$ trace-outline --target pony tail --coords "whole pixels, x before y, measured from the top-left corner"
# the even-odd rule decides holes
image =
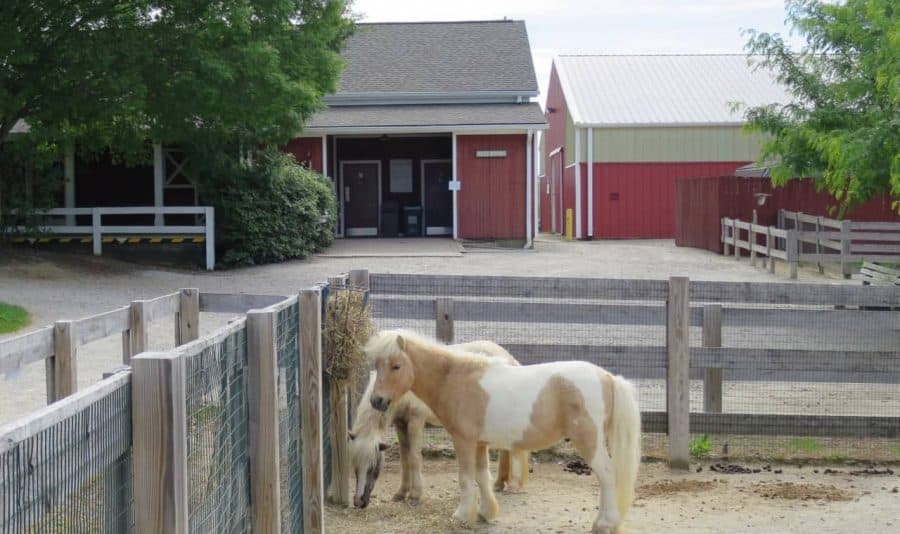
[[[624,378],[616,375],[613,379],[614,387],[614,404],[612,420],[612,428],[608,437],[609,449],[615,473],[617,499],[620,517],[623,521],[633,502],[636,480],[641,458],[641,417],[634,386]]]

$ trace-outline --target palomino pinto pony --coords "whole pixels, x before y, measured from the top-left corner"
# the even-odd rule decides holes
[[[591,532],[606,534],[617,531],[631,505],[640,457],[640,414],[633,385],[590,363],[573,361],[524,366],[511,366],[477,354],[453,349],[407,331],[381,331],[371,338],[365,348],[377,374],[371,398],[373,407],[383,412],[410,390],[431,409],[451,435],[459,464],[460,503],[452,517],[457,521],[471,525],[479,516],[485,520],[492,520],[500,510],[492,490],[487,445],[510,450],[535,450],[549,447],[564,438],[569,438],[576,449],[597,475],[601,488],[600,508]],[[480,509],[476,505],[476,482],[480,491]]]
[[[394,501],[408,500],[410,504],[416,505],[423,496],[422,467],[422,448],[425,424],[440,426],[440,421],[428,407],[411,392],[407,392],[396,401],[391,402],[386,412],[375,410],[370,402],[377,374],[372,372],[366,389],[357,407],[353,428],[350,434],[350,459],[356,478],[355,507],[364,508],[368,505],[383,462],[382,451],[388,447],[383,441],[388,425],[393,424],[397,432],[400,444],[401,486],[393,497]],[[520,451],[510,460],[510,452],[505,450],[499,452],[500,468],[494,490],[514,492],[524,487],[528,472],[528,451]],[[489,341],[476,341],[451,347],[499,359],[510,365],[520,365],[503,347]]]

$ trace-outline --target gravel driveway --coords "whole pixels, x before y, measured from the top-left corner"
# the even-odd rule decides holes
[[[26,331],[63,319],[75,319],[128,304],[131,300],[159,296],[184,287],[198,287],[203,292],[273,294],[288,294],[349,269],[368,268],[371,272],[629,278],[666,278],[673,275],[687,275],[696,280],[778,282],[787,281],[783,272],[771,276],[765,269],[701,250],[675,247],[671,240],[566,242],[550,237],[541,237],[533,250],[503,250],[487,248],[468,248],[461,254],[434,254],[415,256],[416,241],[359,240],[363,257],[352,257],[353,240],[340,242],[340,257],[320,257],[271,265],[214,272],[147,267],[93,256],[42,252],[36,254],[20,249],[0,249],[0,300],[20,305],[31,312],[32,322]],[[0,424],[40,407],[45,403],[44,366],[35,363],[15,376],[0,378]],[[97,380],[101,373],[120,364],[121,338],[115,336],[78,348],[79,388]],[[159,321],[151,326],[151,349],[164,350],[174,345],[171,321]],[[203,314],[200,332],[209,331],[224,323],[226,317]],[[801,282],[825,281],[821,276],[810,270],[801,270]],[[444,245],[428,239],[424,244],[429,252]]]

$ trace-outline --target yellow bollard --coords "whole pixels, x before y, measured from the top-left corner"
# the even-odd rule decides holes
[[[565,240],[574,240],[574,210],[571,208],[567,208],[565,214]]]

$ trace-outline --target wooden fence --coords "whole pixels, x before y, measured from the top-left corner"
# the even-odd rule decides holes
[[[845,220],[841,221],[784,210],[780,210],[778,216],[778,227],[765,226],[726,217],[722,219],[721,241],[726,255],[734,254],[735,258],[740,258],[745,250],[754,265],[758,257],[763,259],[773,273],[776,259],[788,262],[792,279],[797,279],[799,263],[814,263],[823,273],[825,264],[839,264],[842,272],[847,279],[851,276],[853,262],[865,261],[900,262],[900,222],[861,222]]]
[[[498,327],[509,339],[498,339],[523,365],[556,360],[586,360],[633,379],[662,379],[666,380],[667,410],[643,412],[644,431],[669,434],[669,460],[679,466],[689,460],[688,437],[690,433],[710,432],[761,435],[852,436],[900,437],[900,416],[856,416],[723,413],[723,383],[728,380],[759,382],[811,381],[897,384],[900,380],[900,345],[883,350],[766,347],[764,329],[864,330],[874,336],[900,330],[897,313],[848,309],[856,307],[888,307],[900,302],[900,288],[821,285],[691,282],[686,278],[673,278],[668,281],[550,278],[450,276],[372,274],[370,280],[374,313],[379,321],[400,323],[432,318],[438,338],[446,342],[472,341],[454,335],[460,325],[476,323],[477,336],[499,323],[517,323],[529,326],[520,340],[509,324]],[[665,335],[651,338],[655,344],[640,343],[639,334],[628,344],[565,343],[524,337],[552,329],[555,324],[564,330],[581,324],[601,327],[665,327]],[[723,329],[747,328],[748,338],[759,340],[744,347],[723,346]],[[691,412],[688,403],[689,379],[703,379],[703,412]],[[690,344],[692,328],[700,330],[700,346]]]
[[[104,235],[178,235],[197,236],[199,240],[205,243],[205,262],[207,270],[213,270],[215,265],[215,233],[214,208],[206,206],[175,206],[163,207],[150,206],[146,207],[104,207],[82,208],[57,208],[36,212],[35,215],[45,219],[64,218],[64,223],[49,222],[36,225],[41,234],[69,236],[76,235],[90,236],[83,239],[92,244],[93,254],[98,256],[102,254],[102,246],[104,242]],[[151,225],[116,225],[103,223],[103,216],[121,216],[154,215],[157,222]],[[163,215],[193,215],[202,220],[193,225],[167,225],[163,223]],[[76,216],[91,216],[91,224],[76,224]],[[23,232],[28,229],[20,226],[17,231]]]
[[[191,506],[188,475],[188,433],[194,423],[188,424],[186,361],[237,333],[246,336],[246,387],[251,504],[248,522],[254,532],[323,532],[324,471],[323,436],[328,431],[332,448],[333,500],[347,505],[350,476],[346,416],[336,428],[323,420],[324,402],[330,402],[347,412],[347,391],[323,401],[322,340],[323,283],[291,297],[202,293],[195,289],[185,289],[153,299],[134,301],[128,306],[74,321],[64,321],[0,342],[0,372],[7,373],[46,360],[48,407],[0,429],[0,454],[16,454],[17,447],[25,447],[32,463],[42,467],[33,473],[16,470],[11,477],[0,476],[1,530],[23,528],[41,519],[89,484],[110,484],[102,478],[122,454],[133,454],[134,485],[127,477],[114,480],[134,492],[134,528],[139,532],[189,532]],[[104,449],[110,442],[91,440],[86,457],[70,458],[54,446],[35,451],[30,440],[72,418],[82,418],[93,402],[106,401],[123,387],[130,388],[131,410],[127,410],[132,433],[115,444],[127,448],[114,451]],[[77,348],[92,341],[121,333],[123,367],[81,392],[77,391]],[[285,394],[293,379],[285,377],[285,355],[277,352],[290,349],[290,343],[278,349],[280,336],[278,317],[289,307],[297,307],[296,352],[286,356],[296,362],[299,421],[285,425]],[[161,352],[147,352],[149,322],[172,317],[177,348]],[[199,337],[200,312],[242,314],[238,318],[207,336]],[[288,487],[283,470],[299,465],[303,475],[289,473],[296,480],[303,479],[300,501],[282,507],[282,498]],[[15,502],[21,502],[24,488],[37,488],[29,498],[42,507],[30,516],[17,515]],[[37,476],[45,480],[51,471],[67,483],[50,498],[41,492],[51,491],[32,479]],[[124,489],[106,492],[112,500],[103,505],[115,515],[129,516],[119,496]],[[338,280],[364,287],[368,279],[367,271],[354,271]],[[116,524],[103,522],[107,529],[132,528],[120,518]],[[284,519],[292,507],[302,511],[302,518]],[[284,458],[286,451],[299,451],[299,461]],[[70,526],[77,527],[84,518],[75,518]],[[99,425],[89,421],[86,433]],[[133,443],[133,453],[126,446]]]

